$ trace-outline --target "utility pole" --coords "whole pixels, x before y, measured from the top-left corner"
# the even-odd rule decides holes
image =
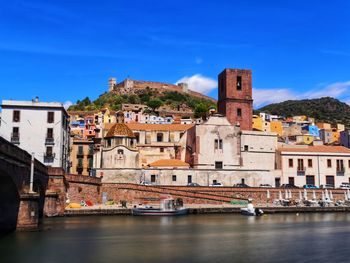
[[[35,193],[33,192],[33,188],[34,172],[34,167],[35,157],[34,159],[35,154],[36,153],[32,152],[31,159],[31,163],[30,178],[30,184],[29,193]]]

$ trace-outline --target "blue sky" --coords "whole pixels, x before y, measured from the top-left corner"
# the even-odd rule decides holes
[[[126,78],[174,83],[184,78],[190,81],[192,88],[216,97],[216,76],[225,68],[248,68],[253,70],[253,79],[255,106],[277,101],[325,96],[335,96],[350,104],[350,71],[350,1],[295,0],[291,1],[227,1],[163,1],[91,1],[35,1],[1,0],[0,19],[0,99],[14,99],[29,100],[37,95],[44,101],[75,101],[86,96],[95,98],[107,89],[108,78],[112,76],[121,81]]]

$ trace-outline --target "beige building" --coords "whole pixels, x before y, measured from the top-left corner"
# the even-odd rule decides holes
[[[349,182],[350,178],[350,149],[340,146],[297,146],[289,147],[284,147],[278,149],[278,167],[281,171],[281,183],[286,184],[284,183],[294,184],[298,186],[302,186],[306,184],[313,184],[317,186],[327,184],[331,184],[337,187],[344,182]]]
[[[145,166],[156,161],[164,159],[178,159],[184,161],[185,159],[187,132],[193,125],[171,124],[150,124],[134,123],[130,123],[125,125],[132,131],[135,136],[137,144],[137,148],[139,152],[140,160],[140,167]]]
[[[91,175],[91,170],[93,166],[94,143],[90,140],[79,139],[73,138],[72,145],[71,143],[70,162],[70,168],[69,172],[73,174],[86,175]]]
[[[100,149],[100,151],[95,154],[95,160],[94,167],[99,168],[139,168],[139,153],[136,146],[136,138],[132,131],[123,123],[116,123],[111,127],[107,133],[104,138],[103,145]]]

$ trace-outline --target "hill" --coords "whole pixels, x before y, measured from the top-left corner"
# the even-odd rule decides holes
[[[106,92],[93,101],[88,97],[78,101],[73,105],[68,108],[68,111],[88,111],[99,110],[105,107],[108,107],[113,110],[120,110],[123,103],[124,104],[143,104],[148,105],[151,110],[162,106],[167,106],[172,109],[177,110],[191,110],[199,117],[203,112],[207,111],[211,108],[216,108],[216,104],[214,99],[209,99],[202,97],[181,93],[177,91],[172,91],[162,90],[161,93],[158,89],[146,88],[138,90],[137,94],[122,94],[114,92]]]
[[[263,107],[257,110],[257,112],[264,112],[272,114],[277,115],[288,117],[300,115],[306,115],[315,118],[315,120],[320,122],[337,123],[341,123],[350,128],[350,106],[334,98],[328,97],[323,97],[318,99],[292,100],[285,101],[280,103],[271,104]]]

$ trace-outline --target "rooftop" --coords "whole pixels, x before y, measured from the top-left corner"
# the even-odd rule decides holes
[[[195,125],[193,124],[153,124],[133,123],[127,123],[129,124],[125,124],[132,130],[136,130],[151,131],[185,131],[193,127]]]
[[[135,136],[132,131],[128,128],[126,124],[120,123],[116,123],[109,129],[105,137],[116,137],[120,136],[125,137],[131,137],[131,138],[135,137]]]
[[[350,154],[350,149],[342,146],[327,146],[322,145],[318,146],[310,146],[290,147],[283,147],[279,148],[279,151],[284,152],[307,152],[326,153],[345,153]]]

